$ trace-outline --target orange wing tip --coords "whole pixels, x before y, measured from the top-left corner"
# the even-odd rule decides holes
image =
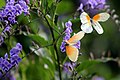
[[[94,16],[93,19],[93,20],[98,21],[100,19],[100,15],[98,14]]]
[[[90,17],[87,15],[86,17],[88,21],[90,21]]]

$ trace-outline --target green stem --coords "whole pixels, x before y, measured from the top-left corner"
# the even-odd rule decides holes
[[[61,72],[60,65],[59,56],[56,44],[56,41],[53,45],[53,46],[55,50],[55,52],[57,56],[57,61],[58,65],[59,75],[60,80],[62,80],[61,76]],[[49,23],[45,15],[44,17],[50,29],[53,40],[54,43],[55,39],[55,38],[54,34],[53,29]]]

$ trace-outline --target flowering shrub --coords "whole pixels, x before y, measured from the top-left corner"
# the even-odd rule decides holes
[[[119,14],[117,14],[117,5],[115,5],[115,9],[113,9],[115,1],[98,0],[76,0],[78,1],[66,0],[1,0],[0,3],[0,61],[0,80],[120,80],[120,57],[119,53],[120,53],[119,47],[120,48],[119,42],[120,38],[117,36],[120,36],[119,27],[120,22],[119,19]]]

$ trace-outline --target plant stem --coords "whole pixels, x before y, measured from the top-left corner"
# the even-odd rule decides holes
[[[59,75],[60,80],[62,80],[61,76],[61,72],[60,65],[59,56],[56,44],[56,41],[53,45],[53,46],[55,50],[55,52],[57,56],[57,61],[58,65]],[[50,29],[53,41],[54,42],[55,41],[55,37],[54,34],[53,29],[49,23],[45,15],[44,17]]]

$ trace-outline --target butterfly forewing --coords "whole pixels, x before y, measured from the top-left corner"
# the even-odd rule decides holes
[[[85,12],[83,12],[82,14],[81,12],[80,19],[82,24],[89,23],[90,23],[90,19],[89,15]]]
[[[69,59],[74,62],[77,61],[78,56],[79,52],[77,48],[73,46],[66,46],[66,52]]]
[[[107,13],[100,13],[96,15],[93,17],[94,22],[95,21],[99,21],[104,22],[109,19],[110,15]]]
[[[77,34],[75,34],[68,40],[69,44],[70,44],[74,45],[75,44],[80,40],[83,38],[85,33],[82,31],[78,32]]]

